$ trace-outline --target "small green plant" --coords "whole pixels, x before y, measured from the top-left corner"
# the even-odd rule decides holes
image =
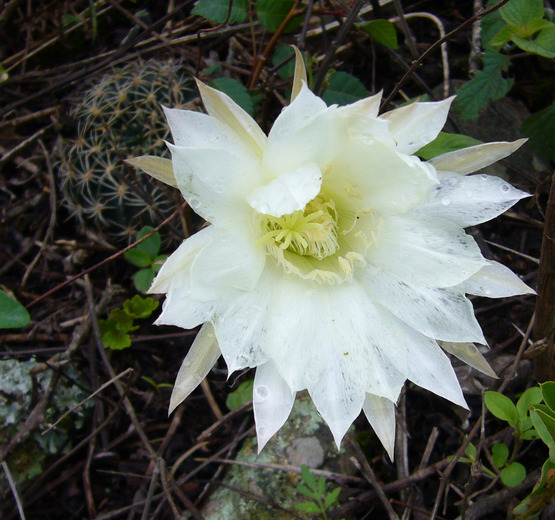
[[[139,328],[133,320],[148,318],[158,306],[159,302],[150,297],[144,298],[136,294],[132,299],[126,300],[121,308],[111,309],[108,320],[99,320],[99,326],[104,347],[113,350],[121,350],[129,347],[131,344],[130,332]]]
[[[0,329],[13,328],[19,328],[24,327],[29,324],[30,320],[29,312],[18,302],[0,289]]]
[[[226,400],[226,405],[230,411],[238,408],[253,399],[253,392],[254,380],[250,378],[249,380],[242,382],[237,389],[229,394]]]
[[[328,509],[337,503],[341,488],[336,486],[331,492],[326,492],[326,483],[323,475],[317,480],[315,475],[310,471],[306,465],[302,465],[301,470],[302,478],[305,484],[299,487],[299,492],[305,496],[312,499],[295,505],[295,508],[308,513],[319,514],[321,519],[326,520],[329,518],[327,514]]]
[[[124,257],[132,264],[140,269],[133,275],[133,280],[136,288],[139,292],[146,293],[151,285],[154,278],[160,269],[167,255],[160,255],[159,252],[161,244],[161,239],[160,234],[156,232],[135,247],[125,252]],[[150,226],[145,226],[138,233],[136,238],[138,241],[155,230]]]

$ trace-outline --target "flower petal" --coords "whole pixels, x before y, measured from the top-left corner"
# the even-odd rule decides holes
[[[291,102],[295,99],[302,89],[303,83],[306,84],[308,83],[306,70],[302,53],[300,51],[295,45],[292,45],[295,55],[295,62],[293,82],[292,86],[291,95]]]
[[[473,295],[494,298],[498,298],[507,297],[524,294],[536,294],[536,292],[525,284],[521,279],[508,268],[497,262],[493,261],[487,261],[487,265],[474,274],[464,282],[463,287],[465,292]]]
[[[192,262],[201,250],[214,240],[217,234],[214,227],[210,226],[201,230],[184,241],[173,254],[166,259],[148,291],[150,294],[164,293],[168,292],[172,284],[183,286],[187,283]]]
[[[382,444],[386,450],[391,460],[394,458],[395,432],[396,427],[395,412],[395,403],[388,399],[367,393],[363,405],[363,409],[368,421]]]
[[[307,203],[318,195],[322,181],[322,175],[317,163],[310,162],[302,165],[291,171],[281,175],[266,185],[257,188],[246,198],[250,205],[259,213],[279,217],[304,209]]]
[[[419,343],[409,344],[409,350],[408,354],[410,358],[408,379],[419,386],[428,390],[468,410],[468,408],[454,370],[451,365],[449,359],[435,342],[421,342]]]
[[[383,220],[376,233],[376,243],[367,252],[367,260],[380,269],[394,273],[399,279],[413,285],[425,287],[451,287],[461,283],[483,267],[486,263],[474,239],[465,233],[461,227],[449,221],[424,217],[417,218],[413,215],[408,214],[401,216],[389,216]]]
[[[419,208],[424,213],[433,217],[449,219],[463,227],[476,225],[491,220],[511,207],[520,200],[530,195],[513,187],[501,178],[484,174],[464,176],[456,173],[442,172],[439,176],[440,184],[432,201]]]
[[[442,101],[436,102],[415,102],[403,107],[395,109],[380,116],[381,118],[389,120],[390,124],[389,128],[397,143],[397,147],[398,151],[408,154],[412,154],[436,138],[446,122],[450,106],[455,97],[455,95]]]
[[[177,187],[177,181],[176,181],[171,160],[155,156],[146,155],[127,159],[125,162],[135,167],[152,176],[152,177],[173,187]]]
[[[430,190],[437,184],[437,177],[434,169],[417,158],[401,155],[388,145],[380,141],[366,142],[361,138],[349,142],[330,164],[324,175],[323,187],[330,192],[332,196],[350,197],[350,204],[358,208],[374,210],[383,213],[403,213],[416,205],[423,203],[429,195]]]
[[[171,396],[168,414],[171,414],[174,409],[189,396],[191,392],[195,389],[208,374],[217,361],[220,356],[220,352],[213,329],[211,324],[207,323],[200,330],[195,339],[178,372]]]
[[[268,441],[283,425],[289,416],[295,400],[296,393],[292,391],[281,376],[273,363],[270,361],[259,366],[256,370],[253,392],[253,404],[258,442],[258,452],[260,452]]]
[[[234,152],[218,148],[184,148],[168,144],[172,154],[173,167],[178,186],[183,195],[193,210],[207,221],[225,227],[236,225],[238,220],[243,219],[249,220],[249,209],[245,199],[245,194],[252,190],[256,181],[258,162],[237,148]]]
[[[392,314],[417,331],[431,338],[447,341],[474,341],[486,344],[480,327],[475,317],[472,305],[460,290],[435,288],[411,285],[392,273],[384,271],[376,272],[371,269],[362,269],[359,278],[373,300],[378,302],[389,310]]]
[[[497,378],[497,376],[477,347],[472,343],[459,343],[441,342],[440,345],[446,351],[459,359],[473,368],[493,378]]]
[[[511,154],[523,145],[528,139],[520,139],[513,142],[495,142],[487,143],[465,148],[443,154],[434,158],[429,161],[435,166],[437,170],[455,172],[464,175],[477,171]]]
[[[218,90],[208,86],[197,80],[197,86],[208,114],[226,125],[239,136],[240,139],[249,146],[253,153],[260,156],[263,152],[266,142],[266,136],[251,116],[232,100],[229,96]]]

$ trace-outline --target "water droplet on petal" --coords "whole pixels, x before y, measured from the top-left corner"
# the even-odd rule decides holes
[[[189,360],[183,362],[183,366],[187,368],[191,366],[191,361],[187,361]]]
[[[507,193],[509,192],[511,188],[510,185],[506,184],[503,184],[501,187],[501,191],[505,193]]]
[[[484,174],[481,174],[480,177],[482,181],[484,181],[488,179],[488,175]]]
[[[491,290],[486,290],[485,293],[487,295],[491,295]]]
[[[259,385],[261,386],[257,386],[255,390],[256,396],[260,402],[261,401],[266,400],[269,394],[269,390],[268,387],[264,385]]]
[[[449,198],[445,197],[444,196],[441,200],[442,205],[447,206],[449,205],[451,201],[450,200]]]
[[[199,199],[195,197],[190,197],[188,201],[188,202],[192,209],[197,209],[200,207],[201,203]]]
[[[461,273],[461,275],[466,277],[468,276],[468,272],[466,270],[462,270]]]

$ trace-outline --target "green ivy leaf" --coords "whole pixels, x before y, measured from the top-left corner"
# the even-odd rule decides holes
[[[444,132],[440,132],[440,134],[431,142],[415,153],[425,161],[445,153],[472,146],[482,144],[482,142],[469,136],[458,134],[452,134]]]
[[[555,160],[555,101],[551,105],[533,114],[526,119],[522,126],[522,133],[530,138],[530,145],[542,156],[549,160]]]
[[[152,266],[141,269],[135,273],[132,277],[135,286],[138,291],[142,293],[147,293],[160,266]]]
[[[155,260],[159,252],[161,245],[161,239],[160,234],[157,232],[151,236],[137,246],[137,248],[144,252],[148,255],[152,262]],[[150,226],[146,226],[141,229],[137,235],[137,240],[141,239],[145,236],[154,231],[154,229]]]
[[[0,329],[15,328],[19,328],[27,326],[30,321],[30,316],[26,309],[19,302],[7,295],[4,291],[0,290]]]
[[[336,71],[331,74],[329,78],[329,83],[327,88],[322,97],[328,106],[333,104],[346,105],[364,98],[368,94],[366,89],[359,79],[352,75],[341,71]]]
[[[514,83],[514,79],[507,79],[502,76],[502,72],[507,71],[510,64],[510,58],[489,48],[484,55],[483,59],[484,63],[484,69],[477,72],[473,79],[464,84],[457,92],[458,96],[456,100],[456,109],[461,115],[462,119],[474,119],[478,117],[480,110],[486,106],[489,100],[494,100],[505,96]]]
[[[131,317],[136,319],[139,318],[146,318],[150,316],[155,309],[159,306],[159,302],[155,300],[151,297],[143,298],[139,295],[135,295],[132,299],[129,299],[124,302],[123,309],[126,314]]]
[[[492,450],[492,457],[494,465],[498,468],[502,468],[506,464],[509,454],[509,450],[507,446],[503,443],[499,443],[492,446],[491,452]]]
[[[256,5],[256,10],[259,21],[266,30],[273,32],[277,31],[283,21],[290,11],[294,4],[294,0],[257,0]]]
[[[536,18],[542,18],[544,13],[543,0],[511,0],[499,9],[500,16],[509,24],[520,25],[524,25]]]
[[[517,426],[517,411],[515,406],[509,398],[500,393],[493,391],[487,391],[485,394],[485,404],[489,411],[496,417],[509,423],[515,430]]]
[[[128,315],[122,308],[114,308],[110,313],[109,317],[107,321],[112,326],[116,328],[125,332],[135,330],[139,327],[134,324],[133,317]]]
[[[369,37],[376,42],[393,49],[398,49],[398,41],[395,27],[393,23],[384,19],[377,19],[357,24],[357,26],[364,30]]]
[[[136,247],[125,252],[124,255],[125,259],[129,261],[129,262],[137,267],[143,268],[151,265],[152,261],[151,257],[146,252]]]
[[[242,383],[241,383],[237,389],[229,394],[226,400],[226,405],[231,412],[244,404],[252,400],[253,396],[253,387],[254,381],[250,379]]]
[[[526,471],[525,467],[521,464],[517,462],[513,462],[508,466],[502,469],[500,475],[501,480],[506,486],[510,487],[514,487],[518,485],[525,479],[526,475]]]
[[[251,116],[254,114],[254,106],[252,98],[245,86],[238,81],[232,78],[219,78],[210,82],[211,86],[223,92],[229,96]]]
[[[533,40],[529,40],[513,35],[512,40],[518,47],[527,52],[530,52],[546,58],[555,58],[555,26],[552,24],[551,26],[540,31],[536,38]]]
[[[98,322],[102,337],[102,341],[105,348],[113,350],[121,350],[127,348],[131,345],[131,340],[126,331],[120,329],[117,322],[114,318],[110,318],[107,320],[100,320]]]
[[[196,6],[192,9],[191,14],[202,16],[208,20],[219,23],[223,23],[226,19],[229,9],[230,0],[199,0]],[[228,23],[232,24],[238,22],[244,22],[248,16],[248,0],[233,0],[233,5]]]
[[[295,508],[298,510],[303,511],[309,513],[320,513],[321,511],[318,505],[313,502],[309,501],[308,501],[303,502],[298,504],[295,504]]]

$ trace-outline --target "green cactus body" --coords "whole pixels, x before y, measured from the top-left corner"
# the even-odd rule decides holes
[[[155,225],[175,210],[175,200],[165,187],[148,176],[125,164],[125,159],[142,155],[163,155],[167,153],[164,141],[170,136],[161,105],[182,108],[196,96],[190,77],[180,65],[152,60],[145,62],[133,62],[113,71],[88,90],[71,112],[78,125],[78,139],[63,144],[59,169],[61,189],[66,206],[85,228],[92,225],[111,239],[130,241],[144,225]]]

